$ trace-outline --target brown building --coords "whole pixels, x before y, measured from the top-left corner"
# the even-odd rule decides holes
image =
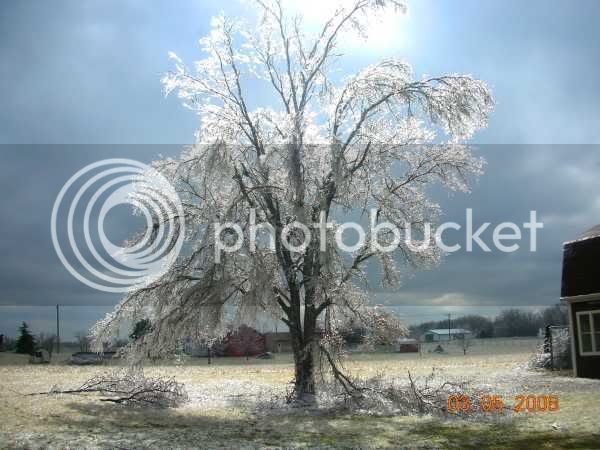
[[[589,378],[600,378],[600,224],[582,234],[577,239],[564,243],[561,301],[568,305],[569,324],[571,339],[573,364],[575,376]]]
[[[265,352],[265,336],[254,329],[245,325],[241,325],[238,329],[227,334],[223,341],[223,353],[227,356],[255,356]]]
[[[415,339],[401,338],[396,341],[395,350],[401,353],[414,353],[419,352],[419,341]]]
[[[273,353],[292,352],[292,343],[291,336],[289,332],[272,332],[270,333],[265,333],[265,339],[266,351]]]

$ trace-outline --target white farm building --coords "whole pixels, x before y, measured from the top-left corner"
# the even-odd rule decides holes
[[[425,342],[434,342],[456,340],[461,340],[465,338],[470,338],[472,333],[468,330],[460,328],[453,328],[449,329],[435,329],[429,330],[424,333],[421,340]]]

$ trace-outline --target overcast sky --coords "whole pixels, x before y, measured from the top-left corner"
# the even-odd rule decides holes
[[[469,73],[488,82],[498,104],[487,129],[476,136],[478,151],[487,161],[486,173],[474,185],[472,194],[438,195],[447,219],[464,224],[466,207],[474,209],[475,223],[526,222],[530,210],[536,210],[545,227],[539,233],[539,251],[531,254],[526,246],[516,253],[458,253],[448,256],[437,269],[408,276],[400,292],[382,292],[373,280],[373,301],[408,306],[400,310],[410,322],[442,317],[445,311],[492,314],[507,306],[535,307],[557,303],[560,294],[561,244],[600,221],[600,92],[596,87],[600,74],[600,59],[598,55],[600,3],[594,0],[563,1],[422,0],[410,2],[408,17],[388,19],[375,41],[348,44],[342,70],[348,74],[384,56],[400,56],[412,64],[417,74]],[[53,329],[53,304],[65,304],[65,336],[87,328],[116,302],[118,296],[97,292],[77,281],[63,268],[51,245],[50,216],[54,200],[65,181],[82,166],[107,157],[126,157],[149,163],[159,154],[176,155],[182,144],[191,143],[197,119],[174,98],[164,98],[159,78],[171,66],[166,54],[171,50],[189,62],[199,57],[197,39],[206,33],[210,17],[223,8],[230,14],[246,14],[237,2],[115,0],[57,1],[7,0],[0,3],[0,183],[0,333],[15,334],[19,321],[29,320],[36,332]],[[135,224],[135,219],[109,222],[108,230],[116,240],[125,238]]]

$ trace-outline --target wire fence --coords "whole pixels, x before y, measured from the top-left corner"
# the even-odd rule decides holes
[[[533,354],[542,342],[542,338],[536,337],[516,337],[512,338],[482,338],[454,339],[450,341],[426,342],[420,342],[421,354],[441,353],[454,354],[483,354],[487,353],[494,354],[504,354],[530,352]]]

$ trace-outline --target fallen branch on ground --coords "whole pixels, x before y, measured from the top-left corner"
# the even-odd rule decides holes
[[[510,408],[506,407],[492,411],[484,410],[481,403],[485,397],[495,393],[489,385],[479,384],[462,379],[453,379],[434,369],[428,376],[416,377],[409,371],[406,377],[398,378],[385,377],[381,375],[364,379],[347,377],[350,382],[345,385],[337,380],[334,373],[330,379],[325,379],[319,385],[317,400],[318,409],[332,411],[348,411],[354,413],[373,415],[429,415],[441,417],[475,418],[479,420],[510,414]],[[258,410],[267,411],[281,411],[291,407],[285,396],[276,395],[258,404]],[[448,410],[448,399],[452,396],[464,396],[470,399],[470,409]]]
[[[420,379],[415,379],[409,370],[407,380],[390,379],[380,376],[360,381],[355,381],[355,384],[361,387],[360,395],[355,394],[346,398],[346,404],[353,408],[372,413],[388,413],[404,415],[429,415],[450,417],[455,416],[464,418],[475,417],[482,417],[484,410],[480,404],[483,397],[491,393],[485,386],[475,385],[465,380],[453,380],[446,378],[438,371],[434,369],[430,374]],[[469,397],[471,407],[465,410],[453,411],[448,411],[448,397],[457,395]],[[496,413],[503,414],[507,412],[508,408],[503,408]]]
[[[98,393],[105,396],[101,401],[133,406],[146,406],[163,408],[180,406],[188,401],[188,395],[183,385],[172,379],[146,377],[141,370],[129,369],[116,371],[95,376],[88,380],[79,387],[74,389],[62,389],[56,386],[47,392],[24,394],[29,396],[38,395],[73,394]]]

